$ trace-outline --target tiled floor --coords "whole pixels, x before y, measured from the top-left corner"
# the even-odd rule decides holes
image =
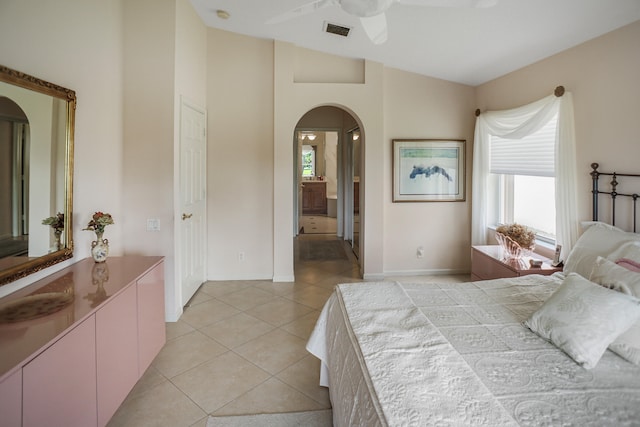
[[[327,389],[318,386],[319,361],[305,350],[306,342],[323,305],[337,283],[361,281],[354,256],[350,252],[348,261],[295,261],[295,283],[275,283],[268,281],[244,281],[208,282],[201,287],[177,323],[167,323],[167,343],[111,420],[109,426],[192,426],[205,427],[208,414],[226,415],[297,411],[330,408]],[[303,235],[298,239],[336,239],[328,235]],[[466,278],[438,276],[439,280],[461,281]],[[422,277],[414,280],[435,280]]]
[[[303,215],[299,217],[299,226],[304,234],[336,234],[337,230],[337,218],[324,215]]]

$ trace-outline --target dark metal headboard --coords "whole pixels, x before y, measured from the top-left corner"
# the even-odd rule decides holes
[[[640,174],[626,174],[614,172],[610,173],[602,172],[598,171],[599,163],[591,163],[592,172],[589,174],[592,176],[593,186],[592,190],[593,204],[592,202],[593,212],[592,214],[594,222],[598,220],[598,199],[600,194],[606,194],[610,196],[612,209],[611,224],[615,226],[616,214],[616,201],[617,197],[627,197],[632,199],[633,221],[633,232],[637,232],[636,224],[637,220],[637,201],[640,196],[636,193],[630,194],[617,192],[617,186],[619,185],[618,178],[621,177],[625,177],[640,178]],[[599,191],[599,176],[611,176],[610,191]]]

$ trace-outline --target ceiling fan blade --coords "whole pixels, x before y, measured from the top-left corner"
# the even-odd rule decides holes
[[[289,20],[297,18],[301,16],[309,14],[317,10],[330,6],[337,4],[337,0],[315,0],[315,1],[305,4],[274,17],[264,22],[268,25],[281,23]]]
[[[364,30],[368,36],[375,45],[384,43],[387,39],[387,23],[385,13],[380,14],[375,16],[370,17],[366,17],[360,18],[361,23]]]
[[[376,16],[386,11],[397,0],[339,0],[340,6],[346,13],[359,17],[371,17]]]
[[[396,0],[401,4],[418,6],[433,7],[445,7],[468,8],[486,8],[495,6],[499,0]]]

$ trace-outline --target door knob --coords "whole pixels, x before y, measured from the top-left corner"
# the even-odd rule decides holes
[[[192,217],[193,214],[187,214],[183,213],[182,215],[182,219],[183,221]]]

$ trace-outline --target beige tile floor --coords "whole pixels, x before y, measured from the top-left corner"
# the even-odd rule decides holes
[[[337,232],[337,218],[324,215],[303,215],[299,217],[299,228],[303,230],[304,234],[331,234],[335,235]]]
[[[124,426],[205,426],[208,415],[228,415],[298,411],[331,408],[327,389],[319,386],[319,361],[305,350],[305,345],[322,307],[336,284],[361,281],[355,258],[349,253],[349,261],[295,261],[295,283],[274,283],[270,281],[239,281],[207,282],[198,291],[178,322],[167,324],[167,343],[109,423],[109,427]],[[303,239],[336,239],[329,235],[304,235]],[[438,276],[438,280],[464,281],[468,278]],[[422,277],[414,280],[435,280]]]

